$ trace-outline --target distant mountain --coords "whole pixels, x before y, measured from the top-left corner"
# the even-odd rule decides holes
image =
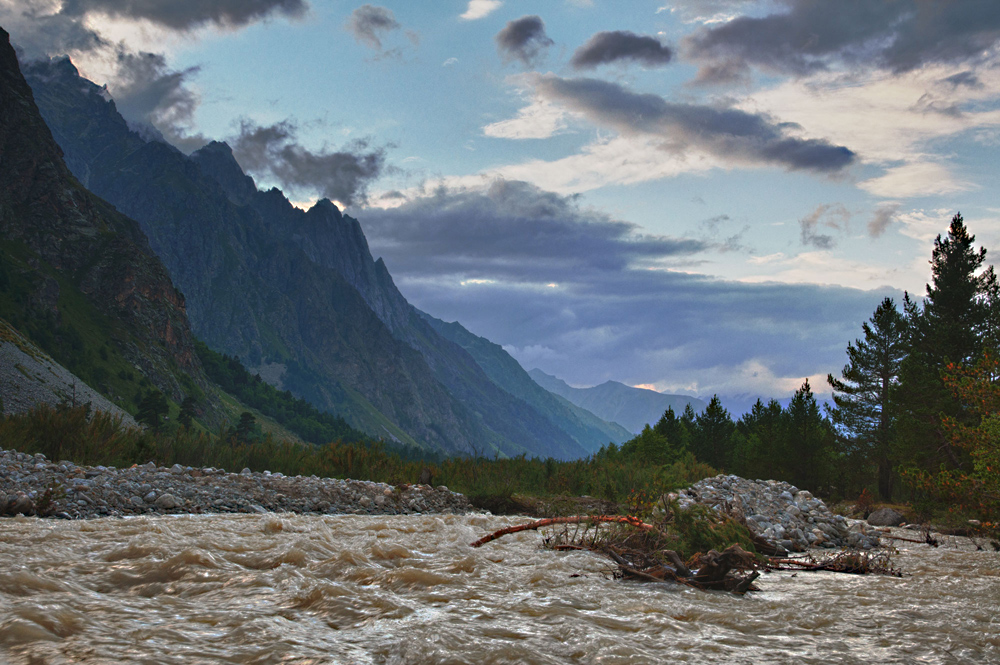
[[[495,383],[511,394],[525,401],[570,435],[589,452],[593,452],[610,442],[620,443],[633,437],[622,425],[606,422],[591,412],[574,404],[568,400],[541,387],[501,346],[468,331],[458,322],[447,323],[423,313],[425,318],[440,334],[463,347]]]
[[[605,420],[619,423],[633,433],[639,433],[646,424],[655,425],[669,406],[679,415],[687,404],[691,404],[696,413],[703,410],[708,405],[701,400],[693,397],[660,393],[652,390],[636,388],[614,381],[608,381],[600,385],[588,388],[573,388],[560,379],[536,368],[528,372],[531,378],[545,389],[563,397],[578,406],[592,412]]]
[[[84,188],[65,165],[61,151],[38,111],[32,92],[23,77],[8,34],[0,28],[0,316],[80,378],[120,404],[133,403],[137,394],[153,385],[177,401],[191,393],[201,393],[210,387],[194,350],[194,340],[185,311],[185,302],[160,260],[153,254],[138,224]],[[6,341],[17,341],[13,332]]]
[[[81,77],[67,58],[34,64],[26,70],[42,113],[66,155],[69,166],[85,185],[137,220],[185,296],[194,332],[214,349],[236,356],[272,383],[346,419],[352,425],[375,435],[411,444],[429,445],[447,452],[504,453],[576,458],[589,451],[531,405],[495,384],[463,347],[441,336],[398,292],[383,262],[373,260],[358,221],[342,214],[330,201],[321,201],[308,211],[297,210],[279,190],[259,191],[223,143],[212,143],[190,157],[161,142],[147,141],[129,129],[105,91]]]
[[[751,393],[741,393],[739,394],[719,394],[718,396],[722,405],[730,414],[734,420],[737,420],[745,414],[749,412],[758,399],[765,405],[773,398]],[[787,408],[792,399],[789,395],[784,397],[775,398],[783,408]],[[821,406],[824,404],[823,395],[816,395]],[[712,398],[703,396],[701,399],[707,401]]]

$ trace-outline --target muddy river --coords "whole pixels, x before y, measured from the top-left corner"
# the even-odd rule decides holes
[[[1000,663],[1000,553],[975,551],[966,539],[945,539],[940,549],[902,543],[894,563],[908,574],[902,578],[783,572],[763,575],[758,582],[763,591],[740,597],[671,586],[614,581],[605,558],[582,552],[558,553],[540,549],[540,534],[528,532],[505,537],[474,551],[467,544],[492,530],[520,521],[516,518],[469,515],[366,517],[357,516],[229,515],[59,521],[18,518],[0,520],[0,663],[177,663],[477,663]]]

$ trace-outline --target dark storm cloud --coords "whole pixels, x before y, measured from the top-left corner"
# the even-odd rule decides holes
[[[373,147],[366,141],[355,141],[339,151],[310,151],[296,142],[297,127],[291,122],[282,122],[267,126],[260,126],[248,121],[242,121],[238,136],[229,141],[235,157],[243,169],[259,177],[276,179],[285,188],[296,192],[317,193],[346,205],[365,201],[368,184],[379,176],[385,168],[385,149]]]
[[[528,67],[533,66],[545,49],[555,43],[546,35],[544,23],[538,15],[528,15],[508,22],[504,28],[495,36],[498,51],[505,62],[518,60]]]
[[[90,51],[109,46],[108,42],[94,31],[84,25],[76,18],[60,14],[49,14],[45,6],[36,6],[31,1],[15,9],[0,4],[0,22],[11,35],[11,41],[18,50],[20,59],[35,59],[64,54],[71,51]]]
[[[365,232],[372,244],[381,248],[386,261],[412,275],[459,274],[472,279],[501,277],[506,280],[550,282],[567,272],[580,273],[619,271],[635,263],[689,256],[705,249],[707,244],[699,241],[641,234],[635,224],[614,220],[601,213],[581,209],[573,198],[544,191],[526,182],[498,180],[485,190],[451,190],[442,188],[390,210],[369,209],[364,214]]]
[[[211,23],[221,27],[242,27],[275,14],[296,18],[303,16],[309,7],[305,0],[64,0],[60,14],[71,17],[83,17],[91,13],[105,14],[113,17],[149,21],[174,30],[185,31]]]
[[[601,65],[622,61],[636,62],[651,67],[664,65],[670,62],[674,52],[654,37],[640,35],[627,31],[606,31],[597,33],[575,51],[570,61],[571,66],[576,69],[593,69]]]
[[[143,52],[135,53],[118,51],[115,82],[108,87],[118,109],[133,129],[149,138],[163,139],[187,152],[194,150],[208,142],[201,136],[189,136],[186,131],[193,121],[193,115],[199,101],[197,95],[187,87],[188,78],[198,72],[200,68],[194,67],[179,71],[170,69],[163,55]]]
[[[955,63],[980,58],[1000,40],[1000,4],[994,0],[963,0],[959,2],[937,2],[922,0],[873,1],[869,0],[782,0],[784,11],[760,17],[741,16],[720,25],[703,28],[685,40],[685,49],[688,55],[711,66],[719,62],[746,62],[769,70],[796,75],[805,75],[828,68],[831,63],[841,61],[851,64],[870,64],[899,73],[915,69],[930,63]]]
[[[799,220],[801,244],[823,250],[830,249],[836,246],[836,240],[832,235],[819,232],[820,227],[840,231],[846,231],[851,215],[842,204],[822,204],[805,217]]]
[[[356,40],[376,50],[381,51],[382,47],[381,35],[398,29],[402,26],[395,20],[394,13],[383,7],[366,4],[354,10],[351,15],[346,26]]]
[[[747,83],[750,79],[751,70],[744,60],[724,59],[703,64],[699,69],[695,77],[689,84],[695,86]]]
[[[663,137],[667,149],[695,146],[730,161],[778,165],[787,169],[831,173],[842,170],[854,161],[856,155],[846,147],[834,145],[824,140],[795,138],[785,133],[792,126],[776,124],[764,116],[730,108],[718,108],[702,105],[668,102],[657,95],[633,93],[616,84],[594,79],[563,79],[550,74],[535,78],[536,91],[544,98],[559,103],[599,124],[607,125],[625,134],[643,133]]]
[[[359,216],[374,254],[381,255],[405,295],[421,309],[447,321],[460,320],[467,328],[509,348],[528,367],[536,366],[577,384],[594,384],[608,378],[636,383],[699,375],[704,386],[711,377],[736,376],[749,361],[758,362],[779,377],[802,377],[834,371],[844,364],[844,347],[885,294],[836,287],[728,282],[666,268],[693,262],[709,243],[641,234],[636,226],[578,206],[580,202],[518,182],[498,182],[486,191],[440,189],[390,210],[367,209]]]
[[[967,70],[942,79],[953,88],[966,87],[974,89],[980,89],[985,86],[974,72]]]
[[[297,18],[303,16],[309,7],[305,0],[64,0],[59,10],[53,13],[52,3],[42,0],[13,0],[16,7],[0,6],[0,19],[12,35],[12,40],[31,58],[65,54],[74,51],[90,51],[111,46],[97,31],[86,25],[86,19],[94,14],[134,20],[146,20],[172,30],[184,32],[209,24],[229,28],[240,28],[276,14]]]

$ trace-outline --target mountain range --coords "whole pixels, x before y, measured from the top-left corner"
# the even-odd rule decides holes
[[[652,390],[632,387],[615,381],[610,381],[588,388],[574,388],[558,378],[535,368],[527,373],[541,387],[564,398],[578,407],[589,411],[605,420],[621,424],[632,433],[639,433],[646,424],[655,425],[667,409],[672,408],[679,416],[689,403],[697,414],[708,406],[704,401],[690,396],[660,393]]]
[[[27,64],[23,69],[39,110],[81,191],[85,187],[139,224],[127,228],[141,252],[161,260],[177,288],[170,287],[190,321],[190,330],[177,338],[189,345],[192,333],[212,348],[235,356],[269,382],[345,418],[352,425],[375,436],[455,454],[523,454],[570,459],[585,456],[610,441],[620,442],[630,437],[628,430],[541,388],[502,348],[465,330],[460,324],[442,322],[414,308],[397,289],[385,263],[372,257],[359,222],[323,199],[307,211],[294,207],[280,190],[261,191],[240,167],[227,144],[214,141],[190,156],[130,129],[105,89],[81,77],[70,61],[64,58]]]

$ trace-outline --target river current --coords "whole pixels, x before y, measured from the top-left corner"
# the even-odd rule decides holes
[[[901,542],[894,562],[906,572],[903,578],[817,573],[770,572],[757,580],[762,591],[741,597],[674,586],[614,581],[606,560],[591,553],[544,551],[538,532],[520,532],[472,550],[467,544],[491,531],[525,519],[475,515],[392,516],[219,515],[61,521],[18,518],[0,520],[0,663],[47,665],[66,663],[245,663],[249,664],[404,663],[985,663],[1000,663],[1000,553],[973,550],[968,540],[948,538],[939,549]]]

